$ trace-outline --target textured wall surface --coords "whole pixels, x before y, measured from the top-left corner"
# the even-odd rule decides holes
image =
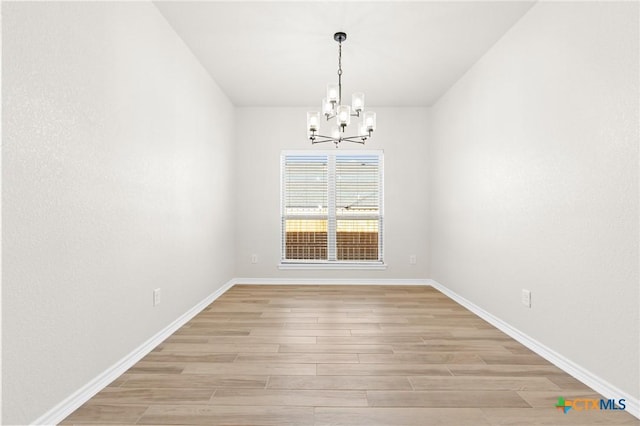
[[[638,122],[639,70],[638,3],[590,2],[537,3],[433,108],[429,156],[430,236],[430,277],[631,395],[640,396],[639,369],[640,359],[638,243]],[[522,288],[532,291],[532,309],[522,306],[520,297]]]
[[[385,271],[341,270],[306,271],[294,270],[279,270],[280,249],[280,157],[282,150],[337,149],[331,143],[312,146],[306,138],[305,125],[306,112],[315,108],[238,108],[236,114],[237,156],[236,169],[237,194],[236,199],[236,273],[238,277],[285,278],[427,278],[427,198],[424,193],[427,171],[426,121],[428,112],[427,108],[371,108],[377,112],[377,130],[373,137],[365,146],[343,143],[339,150],[360,149],[384,150],[384,187],[384,259],[388,267]],[[417,264],[409,265],[409,255],[416,255]],[[251,254],[257,254],[259,262],[251,265]],[[278,125],[295,119],[300,125]]]
[[[30,423],[90,381],[232,277],[293,278],[432,278],[623,390],[639,397],[638,146],[638,3],[540,3],[533,7],[433,108],[377,108],[379,129],[365,148],[385,151],[385,271],[317,271],[279,270],[280,151],[313,149],[303,135],[306,108],[234,108],[151,3],[2,3],[3,76],[2,229],[3,423]],[[533,306],[529,310],[520,303],[521,288],[532,290]],[[162,304],[152,308],[152,288],[162,288]],[[411,254],[417,255],[417,265],[408,264]]]
[[[41,3],[3,3],[3,277],[3,424],[28,424],[66,398],[233,277],[233,194],[232,170],[233,107],[151,3]],[[152,307],[152,288],[162,288],[162,304]]]

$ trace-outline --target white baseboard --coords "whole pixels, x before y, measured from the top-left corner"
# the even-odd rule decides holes
[[[34,421],[32,425],[55,425],[61,421],[134,365],[163,341],[233,286],[237,284],[262,284],[266,285],[287,284],[325,285],[337,284],[352,285],[428,285],[430,280],[424,279],[293,279],[277,278],[271,279],[249,278],[234,278],[186,312],[166,327],[81,388]]]
[[[377,279],[373,278],[369,279],[334,279],[302,278],[234,278],[234,284],[270,285],[404,285],[416,285],[429,286],[431,280],[427,279]]]
[[[430,280],[430,285],[508,335],[578,380],[588,386],[608,399],[625,399],[627,412],[640,419],[640,400],[621,390],[550,348],[525,334],[461,296],[434,280]]]
[[[33,422],[34,425],[55,425],[61,421],[130,368],[163,341],[233,286],[239,284],[283,285],[419,285],[425,286],[430,285],[555,365],[607,398],[618,399],[622,398],[626,400],[626,411],[640,419],[640,401],[544,345],[491,314],[434,280],[426,279],[341,279],[261,278],[234,278],[186,312],[166,327],[98,376]]]
[[[219,289],[194,306],[167,326],[98,376],[68,397],[32,423],[34,425],[56,425],[87,401],[138,362],[158,345],[190,320],[234,285],[234,280],[230,280]]]

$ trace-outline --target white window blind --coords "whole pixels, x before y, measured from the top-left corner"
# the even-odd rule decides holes
[[[381,152],[355,151],[332,153],[323,152],[283,153],[281,158],[282,182],[282,241],[281,262],[346,263],[383,262],[383,172]]]

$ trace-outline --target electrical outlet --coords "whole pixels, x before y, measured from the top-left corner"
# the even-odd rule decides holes
[[[531,293],[529,290],[523,289],[522,290],[522,296],[521,294],[522,300],[522,304],[529,308],[531,308]]]
[[[418,262],[417,261],[416,255],[410,255],[409,258],[409,264],[414,265]]]
[[[258,263],[258,255],[256,254],[252,254],[251,257],[251,263],[254,264]]]
[[[161,298],[160,299],[161,293],[161,289],[159,288],[157,288],[153,290],[153,306],[156,306],[160,304]]]

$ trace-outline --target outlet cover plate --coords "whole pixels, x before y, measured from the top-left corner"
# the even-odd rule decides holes
[[[529,308],[531,308],[531,293],[529,290],[523,289],[522,290],[522,304]]]

